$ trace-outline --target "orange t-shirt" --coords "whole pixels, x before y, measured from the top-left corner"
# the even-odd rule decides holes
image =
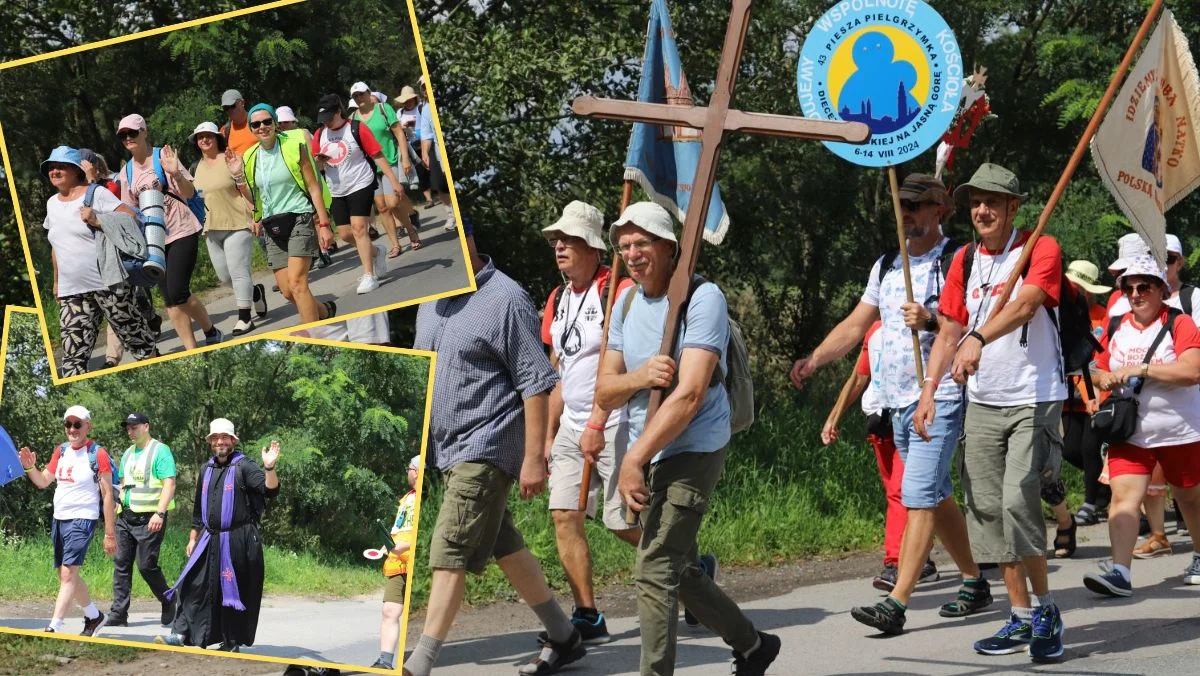
[[[249,119],[246,123],[240,127],[235,123],[229,121],[221,127],[222,133],[226,135],[227,144],[239,155],[243,155],[245,151],[258,142],[258,139],[249,128]]]

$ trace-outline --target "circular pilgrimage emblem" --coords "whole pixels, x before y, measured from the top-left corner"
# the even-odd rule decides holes
[[[953,32],[937,12],[921,0],[844,0],[831,8],[815,22],[803,45],[798,63],[797,92],[804,116],[829,120],[865,122],[873,132],[870,140],[862,145],[826,141],[826,146],[840,157],[860,165],[880,167],[900,164],[936,145],[954,119],[962,92],[964,74],[961,55]]]

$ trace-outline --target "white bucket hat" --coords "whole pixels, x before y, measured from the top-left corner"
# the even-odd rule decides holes
[[[279,123],[288,122],[298,122],[298,121],[292,108],[288,106],[281,106],[276,109],[276,118]]]
[[[1156,278],[1166,284],[1166,270],[1161,266],[1153,256],[1149,254],[1144,254],[1132,257],[1128,261],[1128,266],[1125,271],[1117,281],[1120,285],[1126,277],[1139,276],[1144,276]]]
[[[237,441],[241,441],[236,434],[234,425],[230,420],[223,418],[217,418],[210,422],[210,431],[206,438],[210,438],[214,435],[224,433],[232,437]]]
[[[601,234],[604,226],[602,212],[592,205],[578,200],[574,200],[564,207],[561,217],[553,224],[543,229],[542,233],[548,240],[552,239],[558,234],[582,238],[591,248],[603,251],[608,250]]]
[[[1181,256],[1183,255],[1183,249],[1181,241],[1178,236],[1171,234],[1166,234],[1166,249],[1168,253],[1175,253]]]
[[[219,136],[220,132],[216,124],[212,122],[207,121],[200,123],[189,137],[189,142],[195,143],[196,136],[203,133],[210,133]]]
[[[609,239],[615,244],[618,229],[622,226],[632,224],[659,238],[668,240],[676,243],[678,250],[678,241],[674,231],[674,220],[668,211],[657,203],[646,201],[631,204],[627,207],[616,222],[611,225],[609,232]]]
[[[1150,251],[1149,247],[1138,233],[1130,233],[1121,237],[1118,241],[1118,258],[1109,266],[1108,270],[1121,270],[1127,268],[1133,258],[1143,255],[1149,255]]]
[[[1097,283],[1100,272],[1095,264],[1085,260],[1077,260],[1071,262],[1068,266],[1065,276],[1074,283],[1088,292],[1095,294],[1107,294],[1112,291],[1112,287],[1103,285]]]
[[[91,421],[91,416],[90,411],[84,407],[79,405],[73,405],[66,410],[63,417],[64,421],[69,418],[74,417],[82,421]]]

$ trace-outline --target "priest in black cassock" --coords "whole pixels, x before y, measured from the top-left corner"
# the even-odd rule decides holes
[[[175,586],[167,592],[168,599],[177,601],[178,611],[170,634],[156,637],[155,643],[178,646],[187,645],[205,647],[219,643],[219,650],[233,652],[254,644],[263,591],[264,565],[259,523],[269,499],[278,494],[281,486],[275,468],[279,455],[278,441],[263,449],[261,466],[237,450],[238,440],[231,420],[220,418],[211,421],[208,439],[214,457],[201,467],[195,495],[192,526],[187,551],[189,559]]]

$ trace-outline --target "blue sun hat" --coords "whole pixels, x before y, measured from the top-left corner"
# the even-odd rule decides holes
[[[76,166],[80,171],[81,175],[87,176],[82,164],[82,156],[79,150],[63,145],[53,149],[48,159],[42,162],[40,166],[41,175],[48,180],[49,165],[52,163],[64,163]]]

